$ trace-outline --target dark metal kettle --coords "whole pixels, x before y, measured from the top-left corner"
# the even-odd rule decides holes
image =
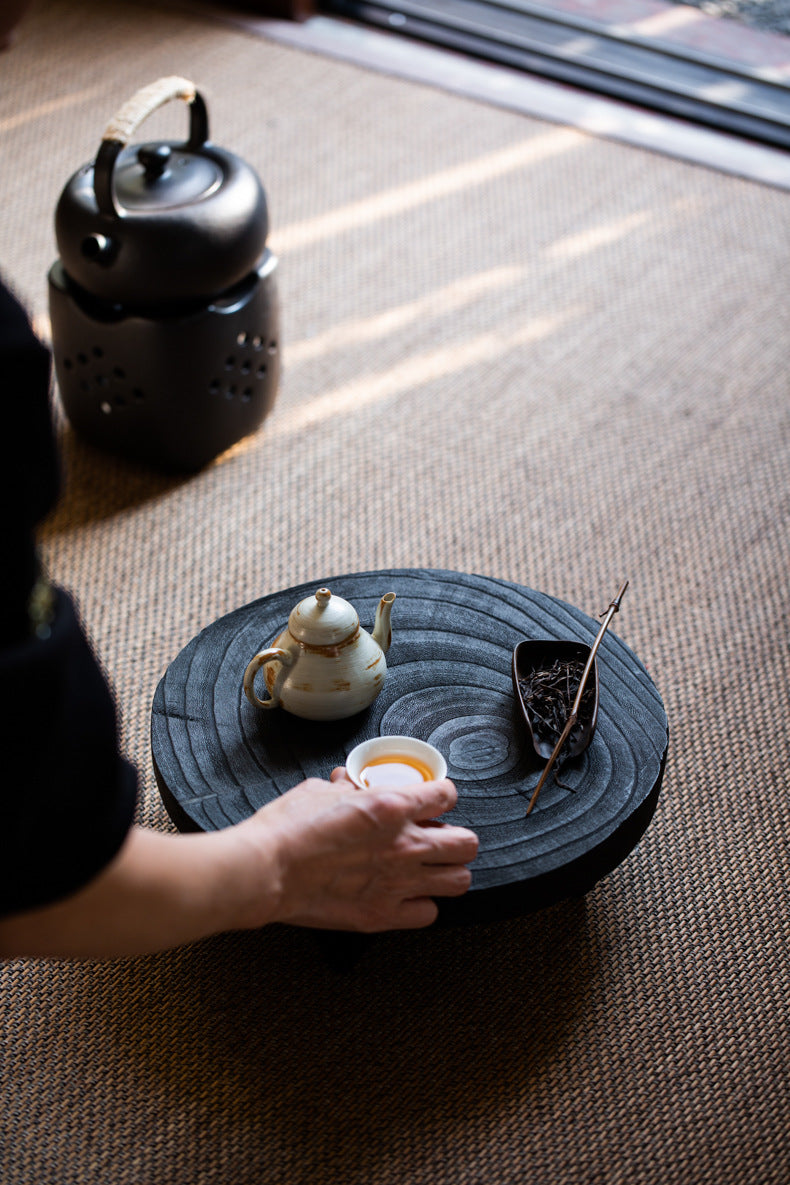
[[[71,280],[97,298],[130,306],[160,307],[168,303],[202,301],[235,285],[254,269],[264,250],[269,227],[265,193],[256,172],[238,156],[209,142],[206,102],[190,81],[177,77],[165,77],[139,90],[118,112],[107,127],[94,162],[79,169],[66,184],[55,211],[55,233],[61,261]],[[172,98],[189,103],[189,135],[184,143],[159,141],[130,146],[131,135],[146,117]]]
[[[196,470],[259,426],[274,404],[280,375],[279,318],[276,278],[277,260],[267,246],[268,214],[265,192],[255,171],[236,155],[209,143],[206,104],[191,81],[169,76],[142,88],[120,109],[105,131],[95,161],[79,169],[65,185],[54,215],[59,256],[49,271],[49,300],[55,370],[64,410],[75,432],[96,447],[169,470]],[[141,121],[172,98],[189,103],[190,129],[185,142],[156,141],[131,146],[130,139]]]

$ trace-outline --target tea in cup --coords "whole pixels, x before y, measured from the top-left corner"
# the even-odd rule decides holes
[[[412,737],[395,735],[372,738],[357,745],[347,756],[346,769],[349,778],[358,788],[365,789],[393,788],[446,778],[447,764],[441,753],[430,744]]]

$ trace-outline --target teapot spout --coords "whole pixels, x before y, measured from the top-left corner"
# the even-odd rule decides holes
[[[390,647],[392,636],[390,622],[392,605],[397,596],[394,592],[388,592],[381,599],[377,608],[373,630],[371,636],[385,655]]]

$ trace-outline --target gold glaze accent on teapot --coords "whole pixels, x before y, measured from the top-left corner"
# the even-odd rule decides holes
[[[382,689],[387,671],[385,656],[391,644],[390,615],[396,594],[391,591],[382,597],[377,608],[373,630],[369,633],[361,628],[357,612],[349,602],[332,594],[328,588],[319,588],[317,592],[298,603],[291,612],[287,627],[270,647],[256,654],[247,666],[243,681],[244,694],[253,706],[266,711],[281,705],[286,711],[305,719],[334,720],[349,717],[369,706]],[[257,672],[262,668],[270,699],[261,699],[255,691],[254,683]]]

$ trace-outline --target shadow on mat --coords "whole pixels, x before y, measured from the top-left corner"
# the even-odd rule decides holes
[[[58,435],[58,450],[61,467],[61,489],[58,504],[42,525],[40,536],[43,540],[69,530],[110,518],[122,511],[142,505],[169,493],[191,479],[191,474],[165,474],[94,448],[79,439],[69,426],[65,426]]]
[[[133,1001],[131,1013],[105,1018],[116,1057],[135,1064],[135,1078],[142,1078],[140,1098],[164,1098],[186,1117],[197,1140],[207,1140],[208,1123],[222,1145],[243,1145],[251,1155],[298,1157],[299,1180],[323,1180],[328,1164],[338,1182],[373,1180],[366,1172],[381,1164],[382,1150],[440,1131],[445,1142],[455,1128],[516,1105],[529,1108],[593,1007],[601,944],[595,916],[579,900],[528,917],[486,926],[429,930],[376,937],[346,972],[331,967],[314,933],[284,928],[218,938],[184,952],[123,966],[116,982],[119,1001]]]

